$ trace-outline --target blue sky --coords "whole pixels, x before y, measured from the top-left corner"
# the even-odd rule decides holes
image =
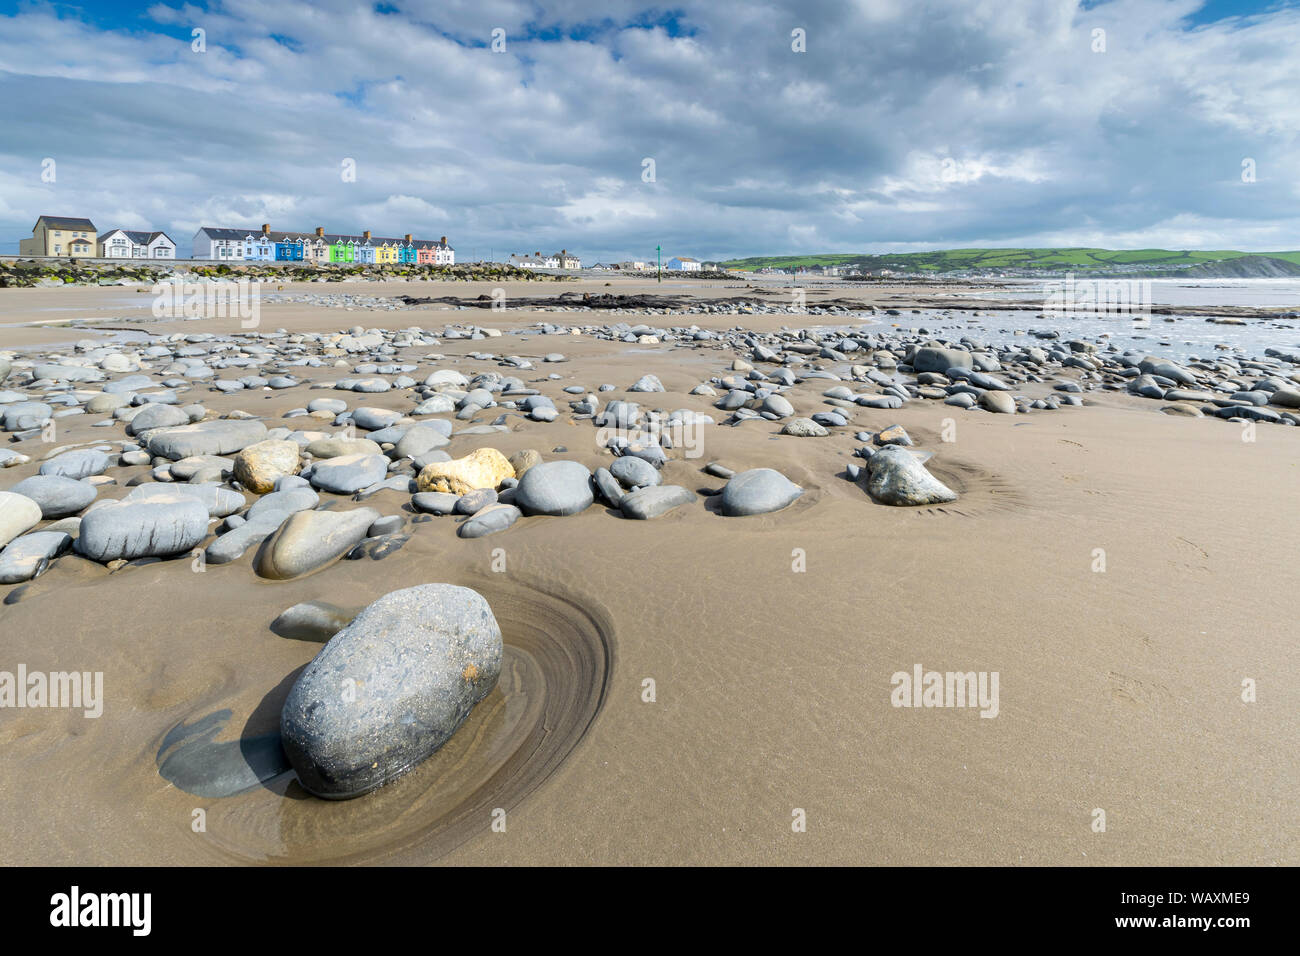
[[[198,225],[221,225],[448,236],[461,258],[567,248],[588,261],[648,256],[654,251],[707,258],[783,253],[904,250],[979,245],[1075,245],[1300,249],[1300,3],[1233,0],[779,0],[751,3],[552,0],[446,0],[365,5],[345,0],[289,5],[244,1],[123,3],[0,2],[0,252],[12,252],[38,214],[87,215],[101,228],[163,228],[186,250]],[[192,49],[193,30],[203,29],[204,49]],[[358,172],[353,182],[339,174],[349,160]]]

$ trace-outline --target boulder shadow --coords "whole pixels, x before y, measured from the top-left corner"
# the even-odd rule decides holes
[[[285,677],[261,701],[246,720],[240,738],[233,741],[214,740],[225,729],[233,714],[229,709],[214,711],[188,724],[180,722],[164,736],[156,756],[159,775],[182,791],[204,798],[219,798],[235,796],[262,788],[278,793],[286,791],[284,778],[293,771],[280,743],[279,712],[291,688],[307,665],[303,664]]]

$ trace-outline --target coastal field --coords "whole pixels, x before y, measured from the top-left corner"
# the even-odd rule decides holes
[[[223,564],[201,559],[239,524],[216,516],[197,548],[117,562],[66,549],[31,579],[0,585],[1,670],[102,672],[102,715],[55,708],[9,710],[0,721],[0,825],[16,834],[4,857],[17,864],[405,863],[514,864],[1300,864],[1297,646],[1294,637],[1300,473],[1300,324],[1282,309],[1178,308],[1136,331],[1128,317],[1080,324],[969,285],[818,285],[796,300],[787,288],[736,282],[593,280],[560,284],[389,282],[263,285],[257,320],[156,318],[147,288],[8,289],[0,293],[1,416],[21,402],[45,402],[56,412],[53,440],[31,416],[7,418],[0,492],[8,492],[67,450],[102,449],[106,461],[84,477],[98,502],[185,480],[147,434],[133,437],[105,394],[164,395],[195,422],[252,421],[297,444],[373,430],[304,410],[316,398],[391,412],[383,480],[344,494],[316,487],[322,513],[371,508],[396,522],[300,577],[264,575],[266,540]],[[475,588],[490,604],[506,643],[500,680],[440,752],[369,795],[336,803],[311,796],[284,762],[277,739],[285,697],[330,633],[285,626],[284,611],[308,601],[331,604],[343,622],[390,591],[439,581]],[[607,498],[568,516],[525,515],[495,535],[462,538],[460,516],[423,513],[413,502],[421,455],[400,455],[401,426],[448,421],[450,459],[484,448],[607,469],[616,461],[598,418],[617,400],[700,423],[664,448],[659,480],[694,496],[651,520],[631,520]],[[897,424],[955,500],[889,506],[869,491],[870,461],[888,447]],[[917,670],[998,675],[994,706],[899,707],[896,676]],[[772,468],[803,491],[784,508],[737,518],[718,505],[729,474]],[[251,505],[260,498],[209,461],[207,476]],[[86,507],[23,529],[77,531]],[[412,414],[439,393],[462,410]],[[549,422],[521,404],[540,395],[558,412]],[[957,365],[921,372],[921,348]],[[628,391],[649,375],[664,391]],[[465,402],[481,386],[492,404]]]
[[[783,269],[818,266],[846,267],[865,272],[884,270],[923,275],[1009,273],[1067,273],[1118,275],[1140,270],[1143,274],[1186,277],[1230,276],[1255,277],[1300,275],[1300,251],[1250,253],[1232,250],[1111,249],[1081,247],[1061,248],[1037,248],[994,247],[877,254],[835,254],[752,257],[724,261],[726,268],[750,271],[764,268]]]

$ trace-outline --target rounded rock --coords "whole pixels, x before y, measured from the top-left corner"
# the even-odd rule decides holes
[[[582,512],[593,503],[592,476],[588,469],[578,462],[562,460],[542,463],[531,467],[520,480],[515,492],[514,502],[524,514],[535,515],[568,516]]]
[[[283,747],[305,790],[329,799],[346,799],[366,793],[420,764],[450,739],[478,701],[495,687],[500,671],[503,646],[501,631],[485,599],[470,589],[444,584],[428,584],[389,593],[362,610],[350,624],[335,634],[295,682],[282,708],[280,725]],[[345,680],[360,690],[355,696],[338,693]]]
[[[788,506],[803,494],[803,490],[779,472],[768,468],[756,468],[739,473],[729,480],[720,495],[722,514],[729,516],[748,516],[778,511]]]
[[[274,491],[278,480],[284,476],[295,475],[300,467],[300,450],[297,442],[288,440],[265,440],[246,447],[237,454],[234,461],[233,476],[243,487],[257,494],[268,494]]]

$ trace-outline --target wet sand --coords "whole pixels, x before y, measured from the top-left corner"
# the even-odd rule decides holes
[[[14,835],[5,862],[41,864],[371,863],[546,864],[1298,864],[1300,652],[1294,640],[1300,432],[1264,426],[1251,444],[1231,422],[1161,416],[1154,403],[1111,392],[1087,397],[1088,406],[1030,415],[992,415],[914,401],[897,410],[857,409],[853,427],[826,440],[778,436],[779,422],[706,427],[702,458],[669,460],[664,483],[719,489],[703,464],[776,468],[807,490],[788,510],[747,519],[722,518],[705,498],[647,523],[618,519],[599,504],[572,518],[527,518],[502,535],[463,541],[451,517],[408,523],[409,541],[386,557],[342,561],[295,582],[262,581],[244,559],[195,574],[185,558],[109,572],[71,554],[30,584],[0,587],[4,669],[104,671],[106,704],[100,719],[54,710],[0,713],[0,822]],[[313,598],[356,609],[395,589],[438,580],[472,586],[488,599],[506,634],[504,678],[445,748],[412,773],[361,799],[334,804],[308,797],[289,777],[235,797],[201,799],[159,775],[160,748],[175,727],[229,710],[215,741],[251,740],[276,728],[281,700],[319,645],[274,634],[269,625],[288,606]],[[483,350],[534,358],[560,350],[570,361],[515,373],[563,405],[564,385],[615,383],[617,399],[640,374],[658,374],[668,391],[652,404],[722,416],[691,387],[730,368],[732,351],[536,336],[442,343],[447,357]],[[856,445],[851,433],[898,423],[935,456],[928,468],[962,496],[949,506],[891,509],[840,476]],[[595,323],[635,317],[467,311],[376,312],[266,305],[262,329],[319,330],[474,322],[508,330],[540,321]],[[892,673],[927,669],[1000,672],[1000,713],[891,707]],[[87,338],[87,329],[11,329],[61,306],[121,319],[128,313],[98,306],[118,289],[10,290],[0,296],[0,349]],[[509,434],[454,438],[454,457],[484,445],[608,465],[591,424],[511,421]],[[199,386],[185,396],[219,414],[238,408],[290,427],[311,427],[279,416],[315,396],[408,411],[407,392],[362,395],[297,389],[223,395]],[[642,322],[719,328],[796,326],[789,315],[643,316]],[[786,393],[800,416],[823,410],[823,383],[809,380]],[[401,283],[391,294],[479,295],[489,286]],[[121,438],[121,431],[68,420],[60,444]],[[146,332],[238,331],[225,323],[141,324]],[[365,503],[410,517],[409,496],[386,490]],[[370,283],[307,285],[311,293],[387,294]],[[0,472],[4,489],[36,471],[36,461]],[[436,367],[498,371],[497,364],[466,359]],[[1259,702],[1242,703],[1244,678],[1258,681]],[[791,832],[795,808],[807,812],[807,832]],[[1106,833],[1092,831],[1094,808],[1106,810]],[[491,829],[493,809],[506,810],[505,833]],[[206,833],[192,830],[194,809],[206,810]],[[738,290],[711,284],[700,295],[731,296]],[[956,420],[955,442],[940,441],[947,418]],[[1106,550],[1106,572],[1094,573],[1095,548]],[[334,380],[337,370],[317,368],[304,378]],[[644,680],[655,681],[656,702],[643,702]],[[525,283],[518,296],[552,291]]]

